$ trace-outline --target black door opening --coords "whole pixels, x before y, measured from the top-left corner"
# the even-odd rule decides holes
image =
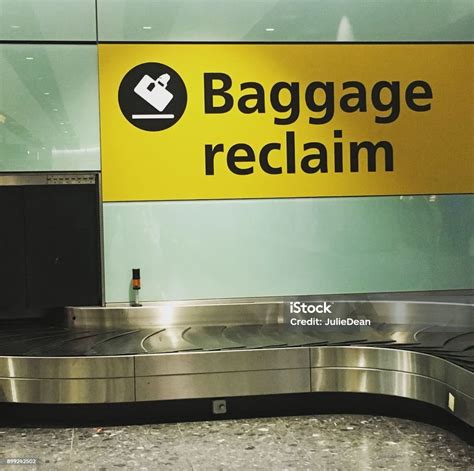
[[[100,224],[100,202],[98,185],[95,178],[90,180],[92,184],[43,184],[16,186],[0,186],[0,317],[5,318],[34,315],[47,309],[67,306],[102,305],[101,247]]]

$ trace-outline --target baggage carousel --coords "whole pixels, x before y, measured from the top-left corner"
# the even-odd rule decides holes
[[[452,302],[335,300],[330,318],[369,320],[370,326],[351,325],[292,327],[287,300],[242,300],[160,303],[137,307],[123,306],[66,308],[65,321],[59,324],[40,322],[0,323],[0,402],[43,404],[98,404],[205,398],[213,400],[231,397],[318,392],[350,392],[397,396],[427,402],[449,411],[467,424],[474,426],[474,304]],[[319,303],[317,299],[304,299],[308,303]]]

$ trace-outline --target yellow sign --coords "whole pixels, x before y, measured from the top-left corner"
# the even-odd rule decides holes
[[[399,44],[395,45],[305,44],[298,45],[252,44],[115,44],[99,46],[103,197],[107,201],[169,200],[467,193],[474,193],[473,44]]]

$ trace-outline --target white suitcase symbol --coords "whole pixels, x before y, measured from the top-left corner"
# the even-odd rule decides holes
[[[166,88],[166,87],[170,79],[170,74],[163,74],[156,80],[152,79],[149,75],[145,75],[135,87],[134,92],[159,111],[162,112],[174,97]]]

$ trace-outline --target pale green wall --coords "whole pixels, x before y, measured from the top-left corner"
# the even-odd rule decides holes
[[[0,171],[93,170],[100,170],[99,120],[97,64],[97,47],[92,45],[0,44]]]
[[[95,0],[0,0],[0,40],[61,41],[96,41],[96,17]]]
[[[154,41],[332,41],[337,39],[366,41],[471,40],[474,28],[474,5],[471,0],[266,0],[98,0],[99,40],[106,41],[129,40]]]
[[[474,195],[462,196],[418,197],[384,197],[219,201],[139,203],[109,203],[104,208],[106,260],[106,294],[108,303],[128,301],[131,269],[139,266],[142,270],[142,300],[181,299],[252,296],[264,296],[467,288],[473,287],[474,247]]]
[[[440,197],[291,199],[265,200],[127,203],[104,204],[106,298],[108,302],[128,302],[131,267],[143,268],[143,300],[204,298],[331,293],[473,288],[474,265],[474,195]],[[460,41],[474,40],[474,3],[470,0],[198,0],[98,0],[98,33],[96,29],[95,0],[0,0],[0,41],[94,42],[98,36],[101,41]],[[97,49],[95,45],[23,44],[0,44],[0,116],[0,154],[0,171],[95,170],[100,168],[97,84]]]

